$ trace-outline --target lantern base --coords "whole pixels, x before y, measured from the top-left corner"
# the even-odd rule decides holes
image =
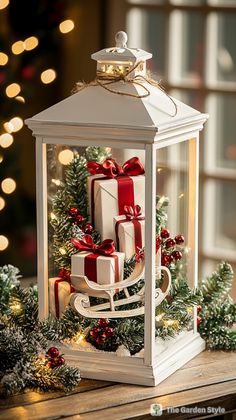
[[[101,380],[150,386],[156,386],[189,361],[205,349],[205,343],[198,333],[190,331],[182,333],[180,337],[168,346],[165,351],[156,356],[153,366],[144,365],[144,359],[140,357],[129,356],[119,357],[113,353],[105,352],[78,351],[69,345],[63,346],[62,350],[68,363],[77,367],[80,369],[82,378],[94,379]]]

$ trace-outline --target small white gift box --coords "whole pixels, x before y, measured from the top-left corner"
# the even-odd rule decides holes
[[[124,260],[125,256],[124,253],[116,252],[108,256],[92,253],[88,251],[83,251],[72,255],[71,264],[72,278],[74,274],[75,275],[80,276],[85,276],[91,281],[93,281],[99,284],[115,284],[115,283],[123,280],[124,268]]]
[[[142,249],[145,244],[145,220],[128,220],[125,215],[114,217],[114,228],[116,235],[116,241],[119,252],[124,252],[126,258],[130,258],[139,251],[137,249]]]

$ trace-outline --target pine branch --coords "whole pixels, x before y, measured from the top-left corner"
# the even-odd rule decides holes
[[[13,288],[19,285],[19,269],[11,265],[5,265],[2,267],[0,267],[0,313],[3,314],[7,314],[9,311],[9,301],[11,292]]]
[[[200,286],[200,290],[202,294],[204,303],[209,303],[213,301],[218,303],[224,299],[225,295],[229,292],[232,287],[233,277],[233,271],[231,265],[225,262],[222,262],[209,278],[208,276],[207,279],[203,280]]]

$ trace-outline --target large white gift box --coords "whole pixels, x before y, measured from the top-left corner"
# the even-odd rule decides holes
[[[119,244],[118,250],[125,253],[125,258],[130,258],[137,253],[136,244],[141,250],[145,244],[145,220],[134,220],[134,224],[132,220],[128,220],[124,214],[120,216],[114,217],[114,229],[117,234],[118,238],[117,244]],[[137,235],[140,240],[141,238],[141,244],[139,240],[137,244]],[[139,232],[136,233],[136,229],[139,229]]]
[[[116,252],[108,256],[106,256],[85,251],[83,251],[72,255],[71,260],[71,276],[85,276],[91,281],[93,281],[99,284],[115,284],[115,283],[123,280],[124,270],[124,260],[125,256],[124,253]]]
[[[64,280],[60,277],[56,277],[54,278],[50,278],[49,281],[49,296],[50,312],[53,317],[61,317],[63,313],[68,305],[71,297],[71,293],[75,290],[74,289],[69,282]]]
[[[89,208],[92,223],[94,223],[94,227],[100,232],[102,241],[107,238],[115,240],[115,234],[113,220],[114,217],[124,213],[124,211],[119,212],[118,191],[118,186],[122,181],[123,178],[123,188],[125,188],[125,179],[130,178],[133,184],[133,191],[134,201],[133,205],[138,204],[141,206],[144,212],[145,206],[145,176],[143,175],[125,177],[120,177],[108,179],[104,177],[105,179],[100,175],[93,175],[88,178],[88,186]],[[124,189],[123,191],[123,199],[126,206],[131,204],[128,198],[128,191],[125,198]],[[91,189],[93,189],[93,194],[91,194]],[[94,212],[94,221],[92,216]]]

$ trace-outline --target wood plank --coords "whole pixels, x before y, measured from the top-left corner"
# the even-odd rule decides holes
[[[163,396],[176,393],[188,389],[196,388],[210,384],[225,382],[221,386],[226,389],[228,385],[225,381],[231,381],[236,379],[236,354],[229,352],[227,363],[223,363],[219,354],[218,360],[214,363],[204,364],[187,369],[181,369],[174,374],[165,381],[156,387],[144,387],[133,385],[124,385],[126,384],[108,386],[107,388],[98,389],[82,393],[58,398],[55,405],[55,400],[44,401],[24,406],[9,409],[2,412],[1,419],[8,420],[12,420],[13,418],[34,420],[45,419],[60,417],[61,413],[68,416],[76,415],[119,406],[126,404],[145,400]],[[210,359],[211,354],[206,353]],[[196,389],[192,394],[197,394]],[[204,393],[208,395],[208,390]],[[231,369],[227,369],[230,365]]]
[[[164,411],[166,411],[168,407],[177,407],[190,406],[195,404],[199,407],[207,407],[208,405],[206,402],[209,401],[209,405],[218,407],[220,405],[218,397],[231,396],[229,399],[230,405],[228,409],[232,410],[236,408],[236,380],[229,382],[226,386],[225,383],[212,385],[195,389],[160,397],[123,405],[118,407],[113,407],[98,411],[94,411],[92,414],[93,420],[116,419],[120,420],[125,419],[139,418],[142,416],[146,416],[150,415],[150,406],[157,403],[162,405]],[[63,417],[63,420],[70,419],[70,420],[89,419],[91,418],[91,412],[73,416],[69,418]],[[178,414],[170,414],[170,418],[179,418]],[[190,414],[186,414],[180,418],[190,418]],[[164,413],[161,418],[165,417]],[[203,402],[206,404],[199,404]],[[225,408],[225,405],[221,406]],[[191,418],[195,416],[191,416]]]
[[[37,402],[51,400],[57,398],[64,397],[68,395],[78,394],[96,389],[104,388],[115,384],[111,382],[85,379],[82,379],[80,383],[76,389],[71,392],[67,394],[65,392],[61,391],[41,392],[43,391],[27,391],[23,393],[9,397],[3,398],[5,399],[0,400],[0,409],[4,409],[18,406],[19,405],[23,406],[28,404],[32,404]]]

